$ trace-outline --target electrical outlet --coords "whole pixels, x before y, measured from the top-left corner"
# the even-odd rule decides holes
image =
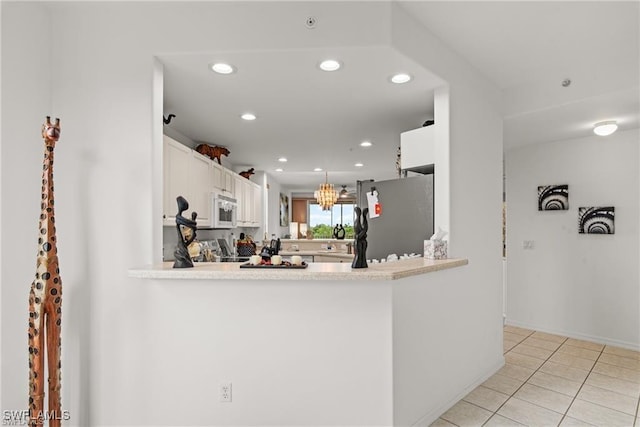
[[[231,381],[226,383],[221,383],[219,386],[219,394],[220,402],[232,402],[232,385]]]

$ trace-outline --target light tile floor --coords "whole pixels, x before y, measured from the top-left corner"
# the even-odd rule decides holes
[[[503,368],[442,415],[432,426],[567,426],[640,427],[639,401],[640,397],[640,352],[509,326],[504,327],[504,348],[506,364]]]

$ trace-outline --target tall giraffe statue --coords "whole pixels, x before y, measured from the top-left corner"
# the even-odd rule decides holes
[[[29,426],[42,426],[47,419],[50,427],[60,427],[62,418],[60,393],[61,387],[60,337],[61,327],[61,307],[62,291],[57,252],[54,201],[53,171],[54,149],[60,135],[60,120],[56,118],[54,125],[48,116],[42,127],[42,136],[44,140],[44,152],[41,203],[41,213],[39,223],[38,251],[35,278],[31,286],[29,298]],[[45,344],[48,370],[48,413],[44,412],[45,387],[44,383],[45,367]]]

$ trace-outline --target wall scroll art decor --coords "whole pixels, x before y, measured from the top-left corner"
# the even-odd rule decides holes
[[[279,214],[280,220],[279,222],[280,226],[285,227],[289,226],[289,199],[286,194],[280,193],[280,199]]]
[[[614,234],[615,228],[614,229],[615,208],[611,206],[607,207],[580,207],[578,212],[579,216],[579,234]]]
[[[547,186],[538,186],[538,211],[561,210],[569,210],[568,191],[568,185],[551,185]]]
[[[56,118],[55,123],[51,123],[50,117],[46,117],[46,121],[42,128],[42,135],[44,142],[44,152],[41,200],[41,213],[39,223],[38,251],[35,277],[29,293],[29,326],[28,330],[29,358],[29,426],[43,426],[45,418],[49,420],[48,426],[60,427],[62,418],[60,393],[61,389],[61,312],[62,288],[58,261],[54,206],[54,190],[53,175],[54,149],[60,135],[60,120]],[[45,411],[44,398],[48,390],[47,414]],[[45,371],[45,360],[48,366]]]

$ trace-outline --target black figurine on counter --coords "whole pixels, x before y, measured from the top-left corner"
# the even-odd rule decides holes
[[[340,240],[344,240],[346,235],[346,231],[342,224],[338,224],[334,227],[333,232],[333,237],[336,239]]]
[[[189,204],[187,200],[181,196],[177,196],[177,200],[178,212],[176,216],[176,227],[178,235],[178,242],[174,254],[175,260],[173,268],[189,268],[194,266],[188,251],[188,246],[195,240],[197,223],[196,224],[197,213],[192,211],[191,219],[186,218],[181,214],[189,208]]]
[[[352,268],[368,268],[366,258],[367,240],[366,242],[368,227],[368,222],[367,218],[369,209],[367,207],[362,210],[358,207],[354,209],[356,217],[354,223],[355,239],[355,255],[352,264]]]

